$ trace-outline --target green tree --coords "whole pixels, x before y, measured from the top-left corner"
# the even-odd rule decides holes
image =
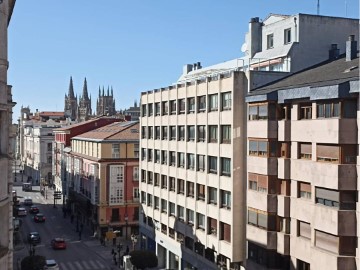
[[[21,270],[34,270],[43,269],[46,263],[46,258],[43,256],[37,255],[33,255],[35,256],[28,256],[24,258],[21,262]]]
[[[130,260],[133,265],[138,269],[142,269],[156,267],[158,264],[158,259],[155,253],[152,252],[147,250],[133,250],[135,251],[131,251],[129,255],[131,256]]]

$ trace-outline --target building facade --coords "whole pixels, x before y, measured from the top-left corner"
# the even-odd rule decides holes
[[[130,239],[131,234],[138,234],[139,200],[139,190],[138,186],[139,180],[139,124],[136,122],[116,122],[76,136],[71,139],[71,152],[67,154],[66,168],[67,178],[69,182],[69,206],[80,222],[90,226],[103,237],[108,236],[107,232],[112,232],[117,231],[120,236],[126,238]]]
[[[70,79],[68,94],[67,95],[65,94],[64,104],[64,108],[65,116],[69,118],[70,118],[71,121],[73,121],[77,120],[78,114],[78,110],[77,105],[78,107],[77,96],[74,95],[73,81],[71,76]]]
[[[82,96],[79,97],[78,112],[78,121],[82,122],[90,119],[91,115],[92,115],[91,102],[91,95],[89,98],[87,87],[87,82],[85,77],[84,83]]]
[[[12,163],[11,159],[15,156],[13,151],[15,143],[16,135],[12,130],[12,109],[15,104],[12,99],[12,95],[11,86],[7,84],[7,71],[9,66],[8,57],[8,27],[15,4],[15,0],[4,0],[0,2],[0,89],[0,168],[1,172],[0,181],[0,222],[1,226],[0,235],[0,269],[9,270],[13,269],[13,236],[12,213],[12,190],[13,182]]]
[[[100,90],[100,86],[99,89],[99,95],[97,100],[96,109],[96,115],[99,116],[111,116],[116,114],[115,104],[115,100],[113,94],[113,90],[111,87],[111,94],[108,87],[106,95],[103,87],[102,92]]]
[[[248,269],[340,269],[359,270],[359,251],[357,246],[360,225],[357,219],[359,212],[359,204],[357,200],[359,193],[358,181],[359,177],[359,63],[357,43],[352,35],[346,43],[346,55],[333,57],[329,52],[330,60],[271,84],[251,91],[246,99],[248,103],[248,123],[247,127],[248,147],[247,167],[248,179],[247,204],[248,208],[247,228],[248,252]]]
[[[125,117],[130,117],[131,121],[139,121],[140,115],[140,105],[139,107],[136,101],[134,102],[134,106],[132,106],[125,110],[124,111],[123,113]]]

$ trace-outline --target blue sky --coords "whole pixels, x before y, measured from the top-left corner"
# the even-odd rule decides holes
[[[13,110],[13,123],[19,116],[21,106],[30,106],[32,111],[62,111],[64,107],[64,96],[68,91],[70,75],[73,77],[75,94],[81,95],[84,78],[87,78],[89,93],[92,97],[92,110],[96,109],[95,105],[99,87],[113,86],[117,110],[129,107],[135,100],[139,100],[140,92],[170,85],[181,75],[183,64],[201,62],[203,66],[207,66],[242,56],[240,49],[248,29],[248,23],[251,17],[259,17],[263,20],[270,13],[294,15],[298,13],[317,14],[317,0],[256,0],[252,1],[232,0],[215,1],[203,0],[166,0],[138,1],[104,0],[100,1],[88,0],[65,0],[59,1],[39,0],[33,1],[17,0],[9,28],[8,39],[9,62],[8,83],[13,86],[13,100],[18,103]],[[359,18],[359,0],[320,0],[320,15]]]

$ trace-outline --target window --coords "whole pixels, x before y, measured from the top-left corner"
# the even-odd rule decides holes
[[[160,208],[159,204],[160,205],[159,201],[159,197],[155,196],[154,197],[154,208],[158,210]]]
[[[198,135],[198,140],[196,141],[201,142],[205,142],[206,138],[206,132],[205,127],[204,125],[201,125],[197,126],[198,130],[197,129]]]
[[[310,143],[300,143],[299,145],[300,149],[299,154],[300,154],[299,158],[302,159],[306,159],[311,160],[312,158],[312,144]]]
[[[198,112],[205,112],[206,110],[206,96],[200,96],[197,98],[198,102]]]
[[[169,215],[172,216],[176,216],[175,209],[175,204],[171,202],[169,202]]]
[[[169,127],[170,129],[170,140],[176,140],[176,126],[171,126]]]
[[[195,155],[193,154],[187,154],[187,169],[191,170],[195,170]]]
[[[228,144],[232,143],[231,142],[231,126],[229,125],[221,125],[221,143]]]
[[[208,217],[208,234],[211,234],[215,236],[217,235],[217,220],[212,218]]]
[[[185,114],[185,99],[179,99],[178,102],[178,107],[179,111],[178,114]]]
[[[160,126],[155,126],[155,139],[158,140],[160,139]]]
[[[311,198],[311,185],[309,183],[299,182],[298,183],[298,197],[310,200]]]
[[[223,240],[230,243],[231,241],[231,225],[221,222],[220,223],[220,240]]]
[[[291,42],[291,28],[287,28],[289,29],[285,29],[284,32],[284,44],[287,44]]]
[[[188,99],[188,113],[194,113],[195,111],[195,98],[193,97],[189,98]]]
[[[147,183],[149,184],[153,184],[153,172],[149,171],[148,172],[147,182],[148,181]]]
[[[185,139],[185,127],[183,126],[178,126],[178,141],[184,141]]]
[[[162,159],[161,162],[161,163],[166,165],[167,163],[167,151],[166,150],[162,150],[161,153],[162,157],[160,158]]]
[[[190,237],[186,236],[185,239],[185,247],[191,250],[193,250],[194,244],[194,239]]]
[[[268,119],[268,104],[250,104],[248,110],[249,108],[249,115],[248,120],[252,121],[255,120],[264,120]]]
[[[274,41],[273,37],[274,38],[273,34],[269,34],[268,36],[267,34],[267,49],[270,49],[274,47]]]
[[[166,213],[167,213],[167,201],[163,199],[161,199],[161,212]]]
[[[165,175],[161,175],[161,188],[163,189],[167,189],[167,176]]]
[[[181,179],[177,179],[177,193],[180,194],[185,194],[185,181]]]
[[[195,141],[195,126],[191,125],[192,126],[187,126],[188,132],[187,130],[188,134],[188,141]]]
[[[209,173],[216,174],[217,174],[217,157],[211,156],[208,157],[209,161]]]
[[[290,158],[291,154],[291,147],[289,142],[279,142],[280,146],[280,157],[283,158]]]
[[[141,180],[142,182],[146,182],[146,171],[145,170],[141,170]]]
[[[197,213],[197,228],[200,229],[205,230],[205,216],[203,214],[199,213]]]
[[[250,173],[248,175],[249,185],[249,189],[270,194],[277,194],[277,181],[276,177],[265,175]]]
[[[307,103],[305,104],[301,104],[299,105],[300,113],[300,119],[312,119],[312,105],[311,103]]]
[[[200,171],[205,171],[205,155],[197,155],[197,170]]]
[[[175,166],[176,164],[176,153],[174,151],[170,151],[169,158],[169,165],[171,166]]]
[[[231,159],[229,158],[225,158],[221,157],[221,175],[226,176],[231,176]]]
[[[159,173],[154,173],[154,186],[160,186],[160,177]]]
[[[151,208],[153,204],[152,199],[152,195],[151,194],[147,194],[147,206],[151,206]]]
[[[160,115],[160,103],[158,102],[156,103],[155,104],[155,115],[158,116]]]
[[[184,211],[184,207],[180,206],[177,207],[178,209],[177,208],[178,212],[177,210],[178,219],[181,221],[185,221]]]
[[[315,201],[317,204],[321,204],[326,206],[339,208],[341,210],[355,210],[356,208],[356,195],[355,191],[342,191],[319,188],[315,187]]]
[[[146,193],[142,191],[141,194],[141,203],[145,204],[146,202]]]
[[[277,222],[276,215],[273,213],[266,212],[264,211],[249,207],[248,210],[248,224],[258,227],[262,229],[265,229],[269,231],[276,231],[277,227]]]
[[[296,262],[296,269],[303,270],[310,270],[310,263],[305,262],[299,259],[297,259]]]
[[[167,101],[163,101],[162,104],[162,115],[168,115],[168,108],[169,110],[168,106],[168,102]]]
[[[137,158],[139,157],[139,145],[140,144],[136,143],[134,145],[134,157]]]
[[[120,158],[120,144],[112,144],[112,158]]]
[[[148,160],[150,163],[153,159],[153,150],[152,149],[148,149]]]
[[[187,219],[186,219],[188,224],[191,225],[195,224],[194,223],[194,211],[190,209],[188,209],[186,210],[187,214]]]
[[[152,116],[153,114],[153,104],[151,103],[152,104],[148,104],[148,116]]]
[[[211,94],[213,95],[209,95],[209,111],[217,111],[218,109],[218,94]]]
[[[291,118],[291,106],[287,104],[278,104],[277,109],[277,116],[278,120],[290,120]]]
[[[142,148],[142,160],[146,160],[146,150],[148,149]]]
[[[332,102],[321,102],[317,103],[317,117],[320,118],[327,118],[340,117],[340,102],[338,101],[334,101]]]
[[[197,184],[197,200],[205,201],[205,185],[199,184]]]
[[[175,192],[176,188],[175,182],[175,178],[173,177],[169,177],[169,187],[170,191],[171,191]]]
[[[172,115],[176,114],[176,100],[171,100],[170,103],[170,114]]]
[[[178,153],[178,167],[183,168],[185,168],[185,154],[183,153]]]
[[[340,157],[340,147],[337,145],[325,145],[317,144],[316,148],[317,160],[318,161],[335,163],[339,163]]]
[[[221,190],[220,195],[221,193],[221,206],[222,208],[231,209],[231,192],[229,191]]]
[[[218,135],[218,126],[216,125],[210,125],[208,126],[209,128],[209,143],[217,143]]]
[[[162,126],[162,140],[167,140],[168,138],[168,127],[166,126]]]
[[[341,107],[342,109],[342,116],[345,118],[356,118],[357,116],[357,101],[355,100],[344,100]]]
[[[223,93],[221,94],[222,100],[221,98],[222,104],[222,110],[231,110],[231,92],[226,92],[228,93]]]
[[[146,105],[142,105],[142,115],[144,118],[147,114]]]
[[[217,205],[217,189],[212,187],[208,187],[208,203],[211,204]]]
[[[186,193],[187,192],[186,196],[189,197],[194,198],[194,183],[189,181],[185,182],[187,183],[187,189]]]
[[[139,181],[139,167],[133,167],[133,181]]]
[[[153,139],[153,128],[154,127],[150,126],[148,128],[148,139]]]
[[[298,236],[305,237],[303,238],[311,239],[311,229],[310,224],[299,220],[298,223]]]
[[[278,155],[277,152],[277,142],[275,141],[267,141],[253,140],[249,140],[249,155],[251,156],[270,157],[275,157]]]

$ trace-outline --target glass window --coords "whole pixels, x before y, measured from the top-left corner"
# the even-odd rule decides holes
[[[184,207],[180,206],[178,206],[178,214],[177,212],[178,216],[178,219],[181,221],[185,221],[184,211]]]
[[[170,129],[170,140],[176,140],[176,126],[171,126],[169,127]]]
[[[177,179],[177,189],[178,187],[177,191],[179,191],[176,193],[181,194],[185,194],[185,181],[181,179]]]
[[[217,189],[212,187],[208,187],[208,203],[211,204],[217,205]]]
[[[163,101],[162,104],[162,115],[168,115],[169,110],[168,105],[168,101]]]
[[[142,126],[141,130],[141,134],[143,139],[146,139],[147,135],[146,128],[145,126]]]
[[[162,140],[167,140],[168,138],[168,127],[166,126],[162,126]]]
[[[179,112],[177,113],[181,114],[185,114],[185,99],[180,99],[178,100]]]
[[[301,104],[299,105],[300,113],[300,118],[298,119],[312,119],[312,104],[310,103],[304,103],[306,104]]]
[[[142,115],[143,117],[147,115],[146,104],[142,105]]]
[[[208,157],[209,161],[209,173],[216,174],[217,174],[217,157],[211,156]]]
[[[302,159],[307,159],[311,160],[312,158],[312,144],[310,143],[300,143],[299,146],[300,149],[299,154],[300,154],[299,158]]]
[[[198,112],[205,112],[206,110],[206,96],[200,96],[197,98],[198,102]]]
[[[178,167],[184,168],[185,166],[185,154],[180,152],[179,154],[178,152]]]
[[[340,117],[340,102],[338,101],[334,101],[332,102],[327,102],[317,103],[317,117],[320,118],[335,118]]]
[[[221,94],[222,98],[222,110],[231,110],[231,92],[226,92],[228,93],[223,93]]]
[[[155,104],[155,115],[158,116],[160,115],[160,103],[158,102],[156,103]]]
[[[175,166],[176,164],[176,152],[172,151],[170,151],[169,157],[170,161],[169,159],[169,165],[171,166]]]
[[[190,170],[194,170],[195,168],[195,155],[193,154],[187,154],[187,168]]]
[[[133,181],[139,181],[139,167],[133,167]]]
[[[153,115],[153,104],[151,103],[149,104],[148,105],[148,115],[151,116]]]
[[[154,162],[156,163],[160,163],[160,150],[157,150],[156,148],[155,153],[155,158]]]
[[[160,175],[158,173],[154,173],[154,186],[160,186]]]
[[[231,159],[229,158],[223,158],[222,156],[221,161],[221,175],[226,176],[231,176]]]
[[[197,200],[205,201],[205,185],[199,184],[197,184]]]
[[[199,213],[197,213],[197,228],[200,229],[204,230],[205,228],[205,216],[203,214]]]
[[[120,158],[120,144],[112,144],[112,158]]]
[[[218,109],[218,94],[211,94],[213,95],[209,95],[209,111],[217,111]]]
[[[173,177],[169,177],[169,187],[170,191],[171,191],[175,192],[176,188],[175,182],[175,178]]]
[[[273,48],[274,46],[274,42],[273,38],[274,38],[273,34],[269,34],[268,36],[267,34],[267,49]]]
[[[152,199],[153,198],[151,194],[147,194],[147,206],[151,206],[151,208],[153,204]]]
[[[231,126],[229,125],[221,125],[221,143],[227,144],[231,143]]]
[[[156,140],[160,139],[160,126],[155,126],[155,139],[158,139]]]
[[[257,120],[265,120],[269,118],[268,115],[268,104],[254,104],[256,105],[250,104],[249,107],[249,119],[250,121]]]
[[[176,100],[171,100],[170,103],[170,114],[172,115],[176,114]]]
[[[191,125],[192,126],[187,126],[188,130],[188,141],[195,141],[195,126]]]
[[[175,208],[175,204],[171,202],[169,202],[169,215],[172,216],[176,216]]]
[[[163,213],[167,213],[167,201],[163,199],[161,199],[161,210]]]
[[[198,142],[205,142],[206,140],[206,132],[205,127],[204,125],[200,125],[196,127],[198,127]]]
[[[178,140],[180,141],[184,141],[185,139],[185,126],[178,126]]]
[[[163,189],[167,189],[167,176],[165,175],[161,175],[161,188]]]
[[[193,225],[194,223],[194,211],[190,209],[187,209],[187,222],[189,225]]]
[[[193,97],[189,98],[188,99],[188,113],[194,113],[195,111],[195,98]]]
[[[153,137],[153,128],[154,127],[150,126],[148,128],[148,139],[152,139]]]
[[[285,29],[284,32],[284,44],[287,44],[291,42],[291,28],[287,28],[289,29]]]
[[[343,111],[343,113],[342,113],[344,118],[356,118],[357,116],[357,101],[355,100],[346,100],[342,102],[342,106],[341,107]]]
[[[189,181],[187,181],[187,195],[188,197],[192,197],[193,198],[195,193],[194,188],[194,183]]]
[[[231,209],[231,192],[229,191],[221,190],[221,206],[222,208]]]
[[[209,128],[209,143],[217,143],[218,135],[218,126],[216,125],[210,125],[208,126]]]
[[[146,152],[147,152],[145,148],[142,148],[142,152],[141,150],[142,155],[140,156],[142,156],[142,160],[146,160]]]
[[[197,155],[197,170],[200,171],[205,171],[205,155]]]
[[[311,200],[311,185],[309,183],[299,182],[298,183],[298,197],[306,199]]]
[[[159,209],[159,197],[155,196],[154,197],[154,207],[155,209]]]
[[[153,172],[149,171],[147,173],[147,183],[149,184],[153,184]]]
[[[153,160],[153,154],[152,149],[148,149],[148,160],[149,162]]]
[[[166,150],[162,150],[161,152],[162,156],[162,164],[167,164],[167,151]]]

